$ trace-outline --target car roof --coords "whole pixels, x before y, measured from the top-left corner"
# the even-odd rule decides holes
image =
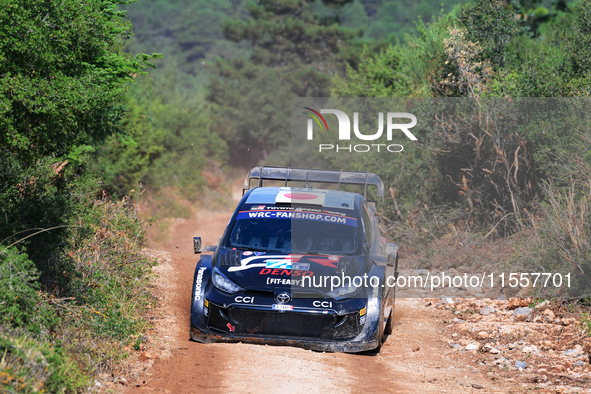
[[[356,198],[361,201],[364,197],[357,193],[324,189],[306,188],[276,187],[258,187],[252,189],[245,203],[248,204],[263,204],[292,203],[310,205],[317,205],[320,207],[346,209],[354,210]]]

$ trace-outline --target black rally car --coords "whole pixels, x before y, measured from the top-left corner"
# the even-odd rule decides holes
[[[377,187],[376,195],[383,198],[384,185],[376,174],[361,172],[261,167],[254,167],[247,175],[244,184],[244,194],[217,246],[202,247],[200,237],[194,237],[194,253],[213,252],[201,255],[194,274],[191,309],[191,339],[200,342],[242,342],[297,346],[315,350],[351,352],[379,349],[386,335],[391,333],[395,294],[393,285],[397,276],[398,246],[387,243],[380,232],[375,215],[376,203],[367,201],[368,187]],[[315,189],[310,184],[335,185],[337,190]],[[347,186],[364,190],[363,194],[344,191]],[[264,187],[270,181],[281,186]],[[257,187],[250,186],[252,179],[256,179]]]

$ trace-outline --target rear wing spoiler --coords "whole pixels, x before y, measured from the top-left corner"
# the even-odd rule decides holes
[[[367,201],[367,189],[368,185],[377,187],[377,197],[381,197],[383,203],[384,195],[384,185],[382,181],[376,174],[368,172],[345,171],[339,170],[309,169],[304,169],[284,167],[278,167],[262,166],[252,168],[245,177],[243,188],[243,194],[251,188],[250,183],[251,179],[258,179],[258,187],[263,186],[263,180],[285,181],[286,187],[288,181],[299,181],[306,182],[306,188],[310,182],[319,183],[329,183],[336,184],[339,191],[342,184],[344,189],[345,185],[364,185],[364,197]]]

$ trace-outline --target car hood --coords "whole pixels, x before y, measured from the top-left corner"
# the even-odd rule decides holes
[[[328,287],[330,287],[330,278],[336,275],[340,278],[343,274],[339,266],[342,256],[336,255],[314,255],[285,253],[242,251],[224,249],[219,251],[216,265],[221,272],[237,284],[247,290],[273,290],[294,285],[300,286],[303,277],[311,277],[310,281],[306,280],[305,284],[308,288],[315,283],[319,284],[321,279],[324,283],[324,277],[328,277]],[[350,267],[356,272],[347,269],[345,275],[355,275],[362,265],[353,263]],[[311,286],[317,290],[325,290],[326,286]],[[232,261],[232,265],[227,265],[222,262]],[[349,257],[347,258],[356,262],[357,259]]]

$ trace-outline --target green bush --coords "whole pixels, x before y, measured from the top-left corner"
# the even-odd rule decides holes
[[[130,194],[131,190],[138,191],[140,183],[152,193],[167,187],[177,187],[183,197],[193,200],[200,196],[204,181],[202,172],[210,162],[224,162],[227,158],[226,143],[213,130],[207,107],[197,98],[175,92],[167,92],[167,84],[175,80],[174,74],[164,81],[148,77],[141,86],[133,87],[126,99],[128,110],[121,125],[122,130],[134,140],[132,141],[113,136],[104,144],[98,148],[90,164],[90,169],[101,176],[106,190],[119,199]]]
[[[0,325],[9,325],[15,327],[23,327],[33,332],[40,333],[43,327],[52,327],[55,323],[55,316],[52,310],[42,303],[39,293],[40,285],[38,281],[39,274],[33,262],[29,260],[27,254],[14,247],[7,249],[0,247],[0,261]]]
[[[518,256],[532,272],[545,272],[560,273],[564,276],[570,274],[570,289],[566,284],[559,288],[543,289],[545,291],[555,291],[559,296],[568,295],[572,297],[589,296],[591,287],[591,200],[589,196],[589,184],[577,185],[573,184],[570,188],[558,187],[551,183],[546,183],[543,190],[548,200],[541,205],[541,213],[544,220],[539,223],[534,233],[522,247]]]
[[[90,383],[89,377],[83,374],[74,360],[61,346],[52,344],[35,338],[25,331],[13,329],[7,326],[0,326],[0,352],[3,356],[0,360],[0,391],[7,393],[71,393],[83,391]]]

